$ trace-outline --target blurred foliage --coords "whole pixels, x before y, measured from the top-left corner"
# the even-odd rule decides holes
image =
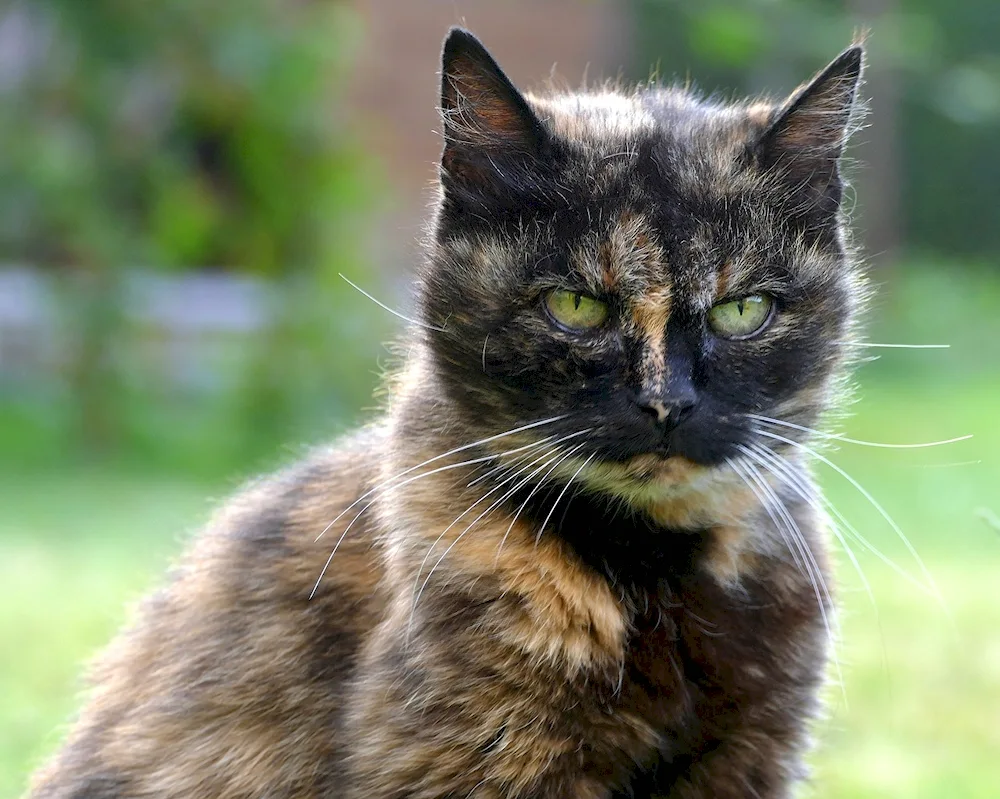
[[[244,363],[242,391],[226,410],[249,435],[271,443],[287,438],[304,402],[344,415],[369,396],[372,380],[363,365],[371,356],[361,345],[375,334],[351,309],[357,305],[336,276],[358,271],[363,218],[371,200],[363,151],[350,140],[341,102],[358,23],[345,3],[278,0],[33,0],[13,3],[0,13],[0,38],[12,48],[0,95],[0,260],[25,262],[60,275],[66,284],[66,316],[74,349],[68,363],[70,424],[89,449],[113,450],[126,445],[128,402],[120,352],[129,335],[121,316],[126,269],[223,269],[264,277],[275,286],[265,325]],[[333,351],[340,357],[335,381],[324,361]]]
[[[897,105],[898,139],[893,145],[900,171],[900,185],[895,188],[901,207],[900,232],[908,247],[946,254],[995,255],[1000,252],[1000,227],[996,223],[1000,162],[992,153],[1000,130],[1000,6],[993,0],[852,0],[702,0],[696,4],[684,0],[632,0],[638,17],[635,71],[641,78],[653,64],[665,80],[695,75],[706,92],[729,86],[751,93],[782,87],[790,89],[841,51],[858,31],[869,31],[869,78],[877,72],[891,75],[894,98],[883,91],[872,99],[875,125],[886,103]],[[858,137],[861,142],[882,133],[874,128]]]
[[[6,87],[1,149],[5,184],[0,245],[10,254],[44,264],[80,265],[96,259],[168,266],[223,266],[273,275],[307,267],[341,242],[331,234],[361,188],[356,149],[348,146],[338,103],[343,76],[350,63],[353,19],[339,3],[285,3],[278,0],[222,0],[208,4],[192,0],[87,0],[38,0],[20,5],[26,33],[34,43],[34,60],[17,86]]]
[[[914,24],[912,40],[922,45],[910,64],[901,104],[902,164],[906,182],[902,192],[908,234],[914,242],[931,246],[941,251],[962,254],[1000,254],[1000,227],[997,223],[998,188],[1000,184],[1000,161],[994,155],[1000,134],[1000,6],[993,0],[964,0],[951,4],[929,0],[908,0],[906,9],[920,24]]]

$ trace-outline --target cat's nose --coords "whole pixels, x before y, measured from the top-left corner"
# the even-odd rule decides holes
[[[671,430],[688,417],[695,408],[697,403],[697,397],[693,390],[687,390],[674,393],[667,393],[645,389],[637,396],[637,404],[642,411],[650,415],[659,426]]]

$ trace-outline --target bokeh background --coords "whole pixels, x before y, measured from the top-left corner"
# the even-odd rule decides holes
[[[851,539],[864,580],[841,551],[843,689],[832,688],[830,717],[820,728],[814,793],[821,797],[995,797],[1000,795],[1000,162],[1000,4],[992,0],[398,0],[9,0],[0,7],[0,796],[18,796],[30,770],[56,746],[78,698],[82,665],[104,644],[212,507],[245,477],[292,459],[304,445],[336,434],[372,413],[371,397],[399,321],[349,286],[339,273],[404,313],[438,147],[435,112],[439,43],[449,24],[473,27],[521,86],[537,83],[555,71],[571,85],[604,77],[692,79],[708,93],[787,92],[838,53],[859,29],[870,29],[869,125],[856,136],[852,213],[879,290],[868,333],[875,344],[950,344],[949,349],[869,349],[847,434],[908,444],[972,433],[974,439],[931,449],[872,449],[845,444],[826,452],[897,520],[940,590],[940,601],[923,588],[929,577],[877,510],[842,475],[819,466],[830,496],[872,546]]]

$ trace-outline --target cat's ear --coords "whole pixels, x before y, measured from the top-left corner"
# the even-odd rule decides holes
[[[861,45],[855,45],[843,52],[810,82],[795,92],[774,114],[771,122],[756,144],[758,160],[766,170],[778,170],[789,187],[807,192],[814,200],[835,211],[840,202],[842,190],[839,163],[855,117],[858,91],[863,68],[864,54]]]
[[[442,178],[445,183],[456,181],[469,187],[491,183],[504,178],[503,165],[522,166],[540,156],[546,142],[546,131],[523,97],[478,39],[467,31],[453,27],[444,42],[442,61],[441,107],[444,142],[442,158]]]

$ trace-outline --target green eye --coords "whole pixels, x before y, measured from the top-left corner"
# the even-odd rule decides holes
[[[549,313],[560,325],[573,330],[583,330],[595,328],[604,323],[608,316],[608,308],[606,304],[594,298],[582,293],[556,289],[549,292],[544,300]]]
[[[764,328],[771,318],[774,303],[771,297],[761,294],[755,294],[735,300],[720,303],[712,307],[708,314],[708,322],[713,331],[720,336],[729,339],[744,339],[752,336]]]

